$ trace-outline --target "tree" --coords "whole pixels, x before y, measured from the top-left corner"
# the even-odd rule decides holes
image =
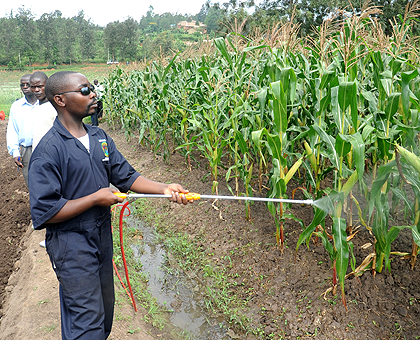
[[[270,0],[263,0],[252,15],[252,20],[261,25],[265,25],[284,20],[289,20],[294,12],[294,21],[301,24],[300,31],[301,35],[308,35],[311,31],[312,27],[320,25],[324,19],[332,16],[338,10],[345,10],[349,12],[359,13],[364,3],[358,0]],[[411,1],[405,0],[372,0],[370,6],[378,6],[382,9],[383,13],[379,18],[381,24],[386,34],[392,34],[392,24],[389,22],[394,18],[404,14],[406,5]],[[251,6],[254,0],[247,0],[247,6]],[[228,4],[232,5],[235,1],[230,1]]]
[[[104,32],[104,38],[105,48],[107,49],[108,53],[108,58],[113,61],[118,57],[118,42],[119,38],[118,29],[119,21],[114,22],[110,23],[105,27]]]
[[[34,60],[38,58],[38,54],[39,46],[37,37],[38,35],[36,24],[34,20],[34,16],[31,12],[23,7],[17,9],[17,13],[15,17],[18,29],[18,37],[17,46],[20,58],[21,65],[31,65]]]
[[[70,18],[66,18],[68,19],[64,19],[64,23],[60,27],[60,35],[62,38],[63,53],[62,62],[67,64],[71,64],[77,60],[77,50],[78,46],[77,37],[77,24],[75,20]]]
[[[41,17],[37,22],[40,40],[41,53],[44,60],[42,60],[48,63],[48,64],[53,63],[60,62],[59,49],[59,31],[57,26],[58,18],[61,18],[62,14],[59,10],[51,13],[44,13]]]
[[[9,17],[2,18],[0,22],[0,35],[2,43],[0,45],[1,51],[2,63],[10,66],[8,67],[14,67],[18,65],[19,51],[18,44],[16,44],[18,37],[18,29],[16,20],[14,20],[12,11]]]
[[[89,18],[86,21],[83,9],[81,10],[76,17],[73,18],[76,23],[76,28],[78,33],[79,39],[80,51],[83,64],[85,61],[89,62],[89,60],[94,58],[96,54],[96,43],[95,38],[94,27]]]
[[[120,43],[121,47],[121,60],[136,60],[138,51],[138,39],[137,34],[139,23],[130,17],[124,21],[120,28],[121,35],[120,33],[121,39]]]
[[[215,4],[208,8],[208,14],[206,17],[204,22],[207,26],[207,30],[210,32],[214,32],[218,30],[220,21],[224,16],[223,10],[219,7],[219,4],[215,3],[217,4]]]
[[[392,35],[392,27],[395,23],[394,19],[395,17],[397,23],[401,24],[400,16],[404,17],[405,12],[406,8],[409,3],[413,4],[415,1],[401,0],[389,1],[391,0],[383,1],[376,0],[372,3],[377,6],[381,6],[383,12],[381,16],[381,22],[384,29],[384,33],[388,35]],[[419,32],[419,24],[417,20],[412,20],[413,28],[413,33],[418,34]],[[419,3],[417,6],[417,14],[411,13],[418,16],[420,10]]]
[[[174,39],[172,35],[166,31],[159,34],[156,38],[153,45],[154,45],[154,51],[156,55],[161,55],[159,54],[168,55],[173,52],[174,48],[174,47],[173,43]]]
[[[197,21],[202,22],[204,22],[208,14],[208,10],[210,6],[210,0],[207,0],[205,4],[203,4],[201,8],[199,13],[194,17]]]
[[[143,32],[148,33],[157,32],[158,30],[157,22],[155,20],[155,15],[153,6],[149,6],[149,10],[144,17],[143,15],[140,21],[139,27]]]

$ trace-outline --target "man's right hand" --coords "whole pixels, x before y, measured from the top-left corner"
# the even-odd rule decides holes
[[[23,164],[20,162],[21,158],[19,155],[18,157],[14,157],[14,161],[15,163],[18,167],[19,168],[23,168]]]

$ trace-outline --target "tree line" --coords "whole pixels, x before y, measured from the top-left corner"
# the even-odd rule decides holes
[[[22,7],[7,16],[0,18],[0,65],[7,65],[10,69],[20,68],[38,63],[51,65],[60,64],[103,62],[109,60],[122,62],[149,59],[157,55],[165,55],[185,49],[188,43],[223,35],[240,26],[241,34],[246,36],[256,29],[268,30],[277,22],[292,21],[299,24],[300,35],[310,35],[314,27],[319,26],[325,18],[337,15],[345,17],[346,13],[360,12],[364,5],[377,6],[383,11],[378,19],[382,25],[385,33],[391,34],[393,18],[403,17],[408,3],[418,7],[418,0],[388,0],[384,1],[372,0],[363,3],[353,0],[263,0],[256,4],[254,0],[232,0],[222,3],[213,3],[208,0],[196,15],[163,13],[165,14],[155,14],[152,5],[146,14],[138,22],[129,16],[124,22],[117,21],[109,23],[104,27],[96,25],[81,10],[76,17],[65,18],[59,10],[49,13],[45,13],[38,18],[28,9]],[[176,29],[176,25],[183,20],[206,23],[208,36],[204,36],[200,33],[190,34]],[[417,22],[413,21],[412,32],[418,35],[419,27]]]

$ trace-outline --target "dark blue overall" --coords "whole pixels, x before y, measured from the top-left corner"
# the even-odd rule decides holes
[[[77,339],[96,340],[106,339],[111,331],[114,307],[114,289],[112,259],[113,253],[110,213],[109,207],[94,207],[70,220],[55,224],[46,224],[67,202],[93,193],[111,183],[123,192],[127,192],[139,174],[129,164],[116,148],[112,139],[100,128],[84,125],[89,135],[90,153],[81,143],[68,132],[57,118],[49,132],[44,136],[33,153],[29,168],[29,183],[31,211],[34,229],[46,229],[46,246],[54,270],[60,283],[60,296],[62,339],[71,340]]]

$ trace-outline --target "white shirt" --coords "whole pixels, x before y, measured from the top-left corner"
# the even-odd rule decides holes
[[[35,110],[38,106],[38,100],[33,105],[28,102],[25,97],[23,97],[13,103],[10,109],[7,131],[6,136],[8,152],[13,158],[20,156],[19,146],[28,147],[32,145],[33,131],[33,118],[35,114]]]
[[[102,98],[103,92],[104,90],[103,85],[98,83],[98,85],[94,85],[95,92],[96,94],[97,100],[101,100]]]
[[[46,102],[38,106],[33,112],[34,116],[33,125],[33,135],[32,150],[34,150],[42,138],[49,130],[52,127],[57,114],[56,110],[50,102]]]
[[[82,143],[89,153],[90,153],[90,146],[89,135],[87,134],[81,137],[77,139]]]

